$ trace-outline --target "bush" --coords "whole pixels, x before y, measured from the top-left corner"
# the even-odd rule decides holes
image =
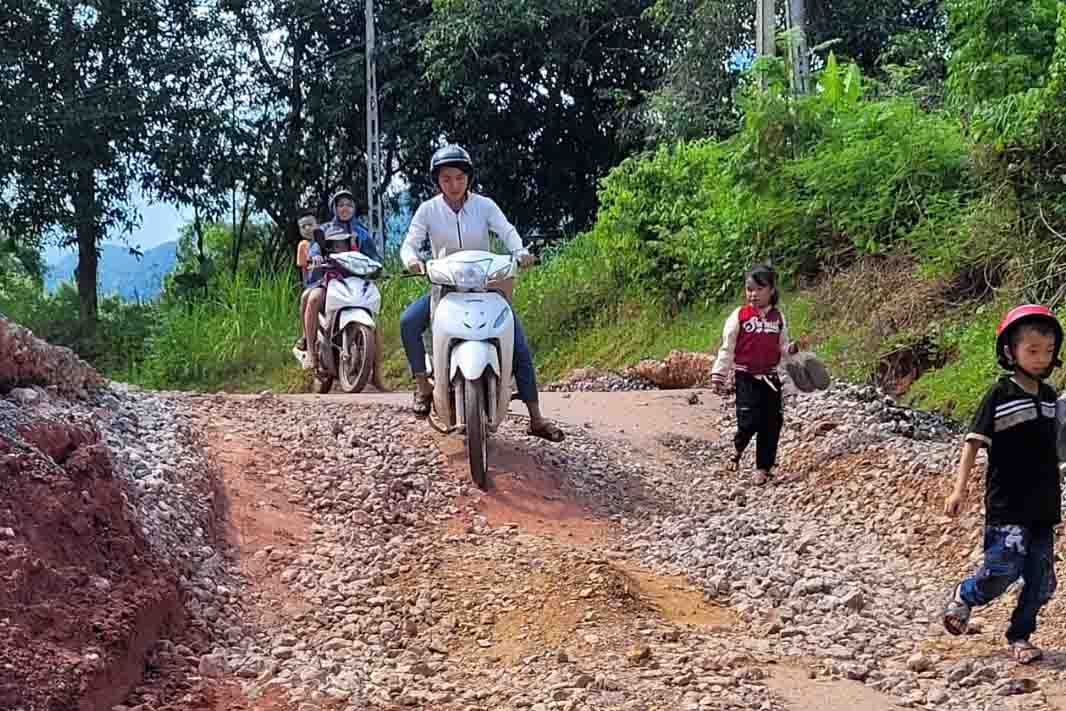
[[[781,86],[751,91],[745,101],[746,119],[743,131],[727,141],[706,140],[660,148],[655,153],[625,161],[602,182],[600,214],[591,234],[605,257],[615,280],[636,291],[649,291],[677,307],[706,298],[718,299],[735,290],[745,269],[756,259],[770,258],[784,274],[815,272],[826,258],[905,249],[952,262],[965,252],[959,243],[947,249],[945,239],[965,243],[971,236],[955,227],[975,194],[967,146],[958,124],[943,113],[925,113],[913,98],[861,99],[861,77],[855,68],[840,69],[831,56],[816,94],[798,99],[790,98]]]
[[[611,280],[634,293],[648,292],[681,306],[702,294],[722,296],[736,288],[738,276],[754,255],[752,195],[730,176],[727,144],[706,140],[661,148],[651,156],[627,159],[605,179],[600,194],[601,208],[591,235],[604,259]]]

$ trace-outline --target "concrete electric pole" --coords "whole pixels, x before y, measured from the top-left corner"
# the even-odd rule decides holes
[[[384,173],[382,164],[380,140],[377,86],[376,81],[376,54],[374,8],[374,0],[366,0],[366,29],[367,145],[366,150],[367,166],[368,229],[379,254],[384,258],[384,215],[382,193],[385,187],[382,183]]]
[[[775,0],[756,0],[756,56],[761,57],[770,57],[775,56]]]
[[[784,16],[787,28],[790,32],[789,62],[791,70],[790,81],[793,93],[798,95],[807,93],[809,81],[809,64],[808,51],[805,33],[805,0],[783,0],[788,3]],[[772,57],[776,55],[775,39],[776,29],[776,0],[756,0],[756,56],[761,57]]]
[[[805,0],[789,0],[788,25],[791,34],[790,47],[791,83],[792,90],[795,95],[804,95],[808,93],[809,87],[809,75],[810,69],[807,42],[805,32]]]

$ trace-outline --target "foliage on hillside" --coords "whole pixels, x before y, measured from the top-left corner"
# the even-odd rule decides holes
[[[742,31],[723,19],[727,0],[662,0],[640,20],[643,33],[650,18],[661,24],[671,70],[640,111],[654,142],[645,153],[622,160],[599,184],[597,217],[590,229],[546,252],[543,265],[520,278],[515,304],[532,340],[542,372],[548,379],[574,366],[618,366],[677,347],[711,350],[740,290],[743,272],[755,261],[770,259],[789,282],[785,303],[795,333],[808,333],[839,376],[905,389],[913,403],[966,417],[995,368],[989,346],[999,314],[1012,303],[1028,299],[1060,306],[1066,297],[1066,136],[1060,118],[1066,105],[1066,3],[1048,1],[946,0],[943,16],[906,15],[908,20],[867,46],[851,35],[817,58],[816,92],[798,98],[787,91],[786,68],[780,60],[758,60],[750,72],[715,78],[714,92],[733,91],[713,112],[701,115],[680,72],[706,59],[683,52],[685,13],[728,34]],[[288,350],[298,331],[296,275],[257,257],[273,243],[250,238],[237,259],[227,230],[208,224],[204,258],[224,268],[205,271],[187,235],[183,263],[203,281],[171,282],[161,303],[132,310],[105,302],[101,313],[116,315],[96,338],[117,345],[97,350],[106,370],[156,387],[302,387]],[[61,342],[71,342],[55,314],[75,311],[72,292],[42,298],[29,280],[0,279],[0,303]],[[383,285],[388,377],[397,385],[408,377],[397,334],[399,314],[425,287],[419,279],[396,279]],[[533,16],[526,11],[512,18],[493,14],[492,23],[464,26],[479,46],[508,46],[505,37]],[[571,51],[569,29],[556,23],[551,53]],[[490,14],[496,6],[466,2],[440,4],[441,12],[473,8]],[[471,76],[485,57],[463,56],[463,70]],[[427,35],[422,52],[435,48],[440,33]],[[706,137],[676,142],[666,137],[702,133]],[[843,3],[840,12],[859,12],[863,4]],[[631,94],[618,109],[632,111]],[[679,114],[662,124],[665,109]],[[569,2],[563,15],[581,10]]]

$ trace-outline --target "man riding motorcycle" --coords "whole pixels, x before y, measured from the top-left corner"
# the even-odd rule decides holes
[[[490,250],[490,230],[497,235],[524,267],[533,264],[534,258],[524,246],[519,234],[494,201],[470,190],[474,172],[473,162],[468,152],[458,145],[447,145],[434,153],[430,162],[430,174],[440,193],[421,204],[415,213],[401,249],[401,260],[411,273],[424,274],[425,268],[421,254],[427,252],[439,257],[466,250]],[[401,337],[416,385],[413,409],[417,414],[428,415],[433,397],[433,388],[426,373],[423,334],[430,324],[430,293],[428,292],[406,308],[401,317]],[[529,434],[555,442],[561,441],[566,436],[558,427],[545,419],[541,413],[532,356],[520,322],[515,314],[514,371],[520,398],[526,404],[530,418]]]

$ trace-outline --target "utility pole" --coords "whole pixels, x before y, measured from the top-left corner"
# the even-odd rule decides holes
[[[758,57],[770,57],[775,56],[775,0],[756,0],[756,53]]]
[[[385,189],[382,184],[383,174],[380,141],[377,86],[376,79],[376,56],[374,6],[374,0],[366,0],[366,30],[367,146],[366,150],[367,166],[368,230],[380,256],[384,256],[384,215],[381,192]]]
[[[809,64],[808,51],[805,33],[805,0],[783,0],[788,4],[784,16],[789,35],[789,50],[790,82],[793,93],[798,95],[807,94],[809,82]],[[756,0],[756,57],[776,57],[775,37],[776,31],[776,0]],[[765,89],[765,77],[762,82]]]
[[[805,0],[789,0],[788,16],[790,35],[790,50],[791,84],[792,90],[795,95],[804,95],[808,93],[810,68],[807,43],[805,32]]]
[[[756,58],[775,56],[775,0],[756,0]],[[767,84],[765,74],[760,73],[760,85],[764,90]]]

